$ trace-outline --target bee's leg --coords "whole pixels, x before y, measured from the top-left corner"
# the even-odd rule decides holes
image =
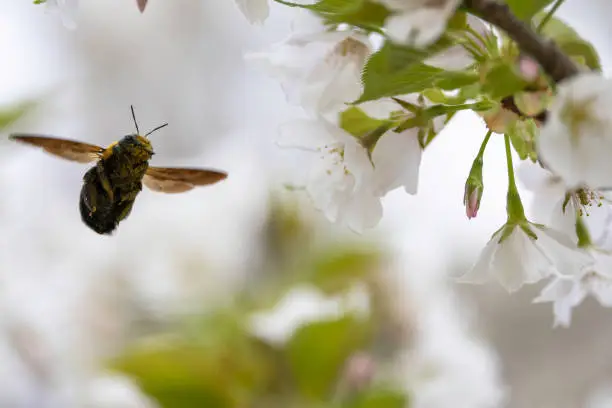
[[[134,201],[142,189],[142,183],[135,183],[129,186],[131,188],[127,189],[127,192],[121,194],[120,201],[123,202]]]
[[[117,218],[117,222],[121,221],[127,217],[131,212],[134,202],[133,198],[132,200],[128,200],[122,201],[122,205],[120,207],[120,213],[119,213]]]
[[[86,183],[84,186],[84,192],[83,201],[88,209],[90,210],[90,216],[96,211],[97,207],[96,208],[97,198],[97,191],[94,185],[90,183]]]
[[[108,195],[110,201],[114,201],[114,195],[112,187],[110,181],[106,175],[104,169],[103,165],[99,162],[97,166],[97,171],[102,188],[103,188]]]

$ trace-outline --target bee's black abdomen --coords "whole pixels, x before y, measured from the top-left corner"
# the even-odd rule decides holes
[[[82,195],[79,201],[79,207],[82,221],[92,230],[99,234],[106,234],[110,235],[116,228],[117,224],[110,215],[109,211],[104,211],[104,208],[97,208],[95,212],[91,212],[89,208],[86,205]]]
[[[113,188],[114,198],[112,199],[102,185],[99,173],[100,169],[98,164],[86,172],[83,178],[83,184],[80,195],[79,206],[82,221],[91,229],[97,233],[110,235],[117,228],[118,224],[128,216],[131,212],[135,197],[142,187],[140,182],[129,184],[129,190],[137,193],[130,196],[126,195],[122,188]]]
[[[84,183],[81,190],[79,202],[79,207],[82,221],[90,228],[98,234],[110,234],[117,228],[117,222],[112,216],[112,212],[113,204],[104,190],[100,182],[96,166],[94,166],[84,175],[83,179]],[[91,208],[95,206],[95,210]]]

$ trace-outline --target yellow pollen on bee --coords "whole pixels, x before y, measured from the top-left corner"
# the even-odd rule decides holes
[[[110,157],[112,155],[113,151],[113,147],[117,145],[118,143],[118,141],[116,141],[107,146],[102,153],[101,157],[104,159],[106,159]]]

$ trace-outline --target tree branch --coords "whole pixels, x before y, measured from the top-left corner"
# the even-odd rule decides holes
[[[526,115],[522,113],[514,101],[514,97],[512,95],[501,100],[501,106],[506,109],[516,114],[520,117],[525,118],[529,118],[534,119],[541,123],[545,123],[548,117],[548,112],[544,111],[536,115],[532,116]]]
[[[463,4],[467,9],[486,21],[505,31],[508,36],[517,43],[521,50],[532,57],[555,82],[559,82],[575,75],[579,72],[577,65],[559,49],[557,45],[551,40],[543,38],[538,34],[529,26],[515,16],[506,4],[501,3],[496,0],[464,0]]]

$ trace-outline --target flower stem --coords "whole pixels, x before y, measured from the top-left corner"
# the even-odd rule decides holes
[[[519,223],[527,220],[524,213],[524,208],[516,184],[511,151],[509,135],[505,133],[504,137],[506,154],[508,177],[507,207],[508,221],[510,223]]]
[[[550,10],[541,21],[536,29],[536,30],[539,34],[543,28],[549,21],[553,16],[558,9],[564,2],[566,0],[557,0],[553,6]]]
[[[493,131],[489,130],[486,135],[481,145],[477,155],[474,160],[471,168],[469,177],[475,179],[482,185],[482,175],[483,157],[486,146]]]
[[[486,135],[482,143],[478,153],[477,158],[478,159],[482,160],[483,155],[487,144],[488,144],[490,137],[492,133],[492,130],[489,130]]]

